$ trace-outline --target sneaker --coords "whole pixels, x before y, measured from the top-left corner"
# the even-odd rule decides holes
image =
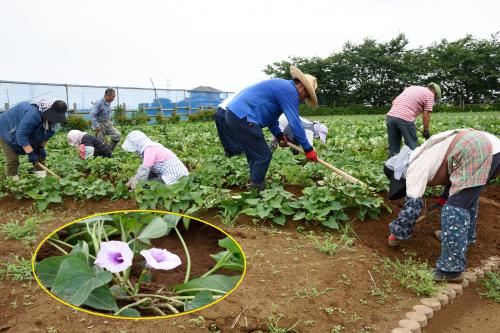
[[[433,271],[433,280],[437,282],[459,283],[463,282],[463,276],[462,272],[446,272],[441,270],[437,268],[436,267]]]
[[[388,245],[392,247],[398,246],[400,242],[396,237],[395,235],[391,233],[389,237],[388,238]]]
[[[437,230],[434,232],[434,236],[435,235],[437,239],[441,241],[442,240],[441,237],[442,232],[441,230]]]

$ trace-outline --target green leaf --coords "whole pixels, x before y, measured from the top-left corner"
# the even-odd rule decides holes
[[[327,221],[323,221],[322,224],[323,225],[332,229],[339,230],[339,225],[335,217],[333,216],[331,216]]]
[[[139,311],[133,308],[129,308],[124,310],[118,315],[122,316],[127,317],[141,317],[141,315]]]
[[[189,229],[191,219],[189,218],[185,218],[184,216],[183,220],[183,224],[186,231],[187,230]]]
[[[283,206],[279,208],[279,211],[284,214],[287,215],[291,215],[295,213],[295,211],[289,207],[285,206]]]
[[[258,198],[252,198],[250,199],[246,199],[245,201],[248,205],[255,206],[262,200]]]
[[[166,221],[163,218],[159,217],[155,217],[148,223],[140,233],[138,237],[138,239],[142,241],[147,240],[154,238],[157,238],[162,237],[166,235],[170,228]]]
[[[41,261],[36,264],[36,273],[41,283],[46,287],[51,287],[61,264],[69,256],[65,255],[63,256],[55,256],[47,258]]]
[[[240,212],[243,214],[245,214],[249,216],[257,216],[258,214],[257,208],[247,208],[243,210]]]
[[[181,291],[187,289],[199,288],[219,290],[226,293],[230,291],[237,283],[241,277],[240,275],[232,276],[228,276],[216,274],[194,279],[186,283],[174,286],[173,289],[176,291]],[[192,291],[188,292],[182,293],[182,295],[194,295],[199,291]]]
[[[282,214],[281,215],[273,217],[273,222],[280,225],[284,225],[286,221],[286,216]]]
[[[300,220],[304,218],[306,214],[304,211],[300,211],[298,212],[293,216],[293,220]]]
[[[185,311],[193,310],[204,306],[213,302],[214,301],[213,297],[210,292],[206,291],[200,291],[202,292],[198,292],[195,296],[195,298],[190,301],[186,301],[184,305]]]
[[[108,286],[104,285],[93,290],[89,296],[83,304],[91,307],[95,309],[106,310],[111,310],[116,311],[118,310],[118,306],[115,299],[112,294]]]
[[[80,258],[73,256],[68,256],[61,264],[52,285],[52,292],[63,299],[77,306],[83,304],[93,290],[108,283],[112,280],[112,273],[108,271],[100,271],[96,273]]]
[[[227,269],[240,272],[243,271],[244,267],[244,262],[242,258],[240,257],[236,257],[233,255],[219,268]],[[212,254],[209,256],[217,262],[221,261],[224,256],[229,252],[227,251],[222,251],[216,254]]]
[[[228,250],[232,253],[235,254],[240,254],[241,252],[239,248],[235,242],[228,237],[225,238],[220,240],[219,239],[218,244],[219,246]]]
[[[183,216],[181,216],[170,214],[166,215],[165,214],[163,218],[167,225],[172,228],[177,226],[178,223],[182,217]],[[186,210],[185,209],[181,209],[184,210]],[[186,208],[187,210],[187,207],[185,207]],[[189,203],[188,204],[189,206]]]

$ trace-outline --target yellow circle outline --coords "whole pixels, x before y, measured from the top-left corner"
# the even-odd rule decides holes
[[[245,253],[239,243],[230,235],[222,229],[206,221],[187,215],[173,212],[157,210],[118,210],[90,215],[70,222],[56,229],[43,239],[37,247],[31,259],[32,272],[38,284],[45,292],[58,301],[74,309],[90,314],[114,319],[139,320],[146,320],[165,319],[177,317],[199,311],[209,307],[221,301],[238,288],[246,274],[247,262]],[[243,255],[244,267],[241,277],[234,287],[220,298],[209,304],[196,309],[176,314],[172,314],[164,316],[136,317],[115,316],[92,311],[78,307],[63,300],[52,294],[40,281],[37,276],[35,268],[35,259],[42,245],[55,233],[68,226],[87,219],[98,216],[120,213],[128,213],[131,212],[141,212],[164,213],[190,218],[206,224],[220,231],[231,239],[238,247]]]

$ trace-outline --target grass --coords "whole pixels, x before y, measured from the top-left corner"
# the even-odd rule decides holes
[[[26,259],[19,256],[14,256],[14,262],[3,263],[3,267],[0,267],[0,279],[9,279],[15,281],[24,281],[32,279],[31,262],[29,259]]]
[[[350,224],[346,224],[340,228],[340,236],[336,236],[329,233],[325,233],[322,237],[311,234],[307,236],[311,241],[313,245],[319,252],[332,256],[340,250],[343,249],[353,247],[355,240],[354,232]]]
[[[488,279],[483,280],[483,284],[486,288],[486,292],[484,293],[480,293],[480,294],[485,296],[490,299],[498,303],[500,303],[500,275],[496,273],[490,272],[492,273],[486,273]]]
[[[299,321],[295,322],[292,326],[288,327],[281,327],[279,326],[279,322],[282,318],[286,317],[282,314],[276,314],[276,315],[273,313],[269,315],[267,325],[270,333],[289,333],[294,332],[298,333],[298,331],[294,328],[301,322]]]
[[[35,241],[37,236],[39,224],[43,223],[51,218],[51,215],[42,217],[33,216],[25,220],[22,225],[18,220],[9,220],[5,225],[0,226],[1,232],[5,233],[6,239],[13,239],[22,241],[23,244],[27,246],[33,244]]]
[[[433,280],[433,276],[430,267],[425,263],[417,262],[411,254],[409,257],[402,261],[398,259],[392,260],[386,257],[383,261],[384,268],[392,274],[400,282],[402,286],[413,291],[418,295],[426,295],[431,296],[437,292],[437,285]]]

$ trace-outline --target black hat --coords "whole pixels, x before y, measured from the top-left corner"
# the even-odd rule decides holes
[[[390,169],[386,166],[384,164],[384,174],[388,177],[390,181],[389,194],[389,200],[396,200],[402,198],[406,196],[406,183],[405,179],[401,178],[400,180],[395,179],[394,176],[394,171]]]
[[[54,123],[62,123],[66,122],[66,117],[65,113],[67,112],[67,103],[61,100],[58,100],[54,102],[50,108],[43,112],[43,119]]]

